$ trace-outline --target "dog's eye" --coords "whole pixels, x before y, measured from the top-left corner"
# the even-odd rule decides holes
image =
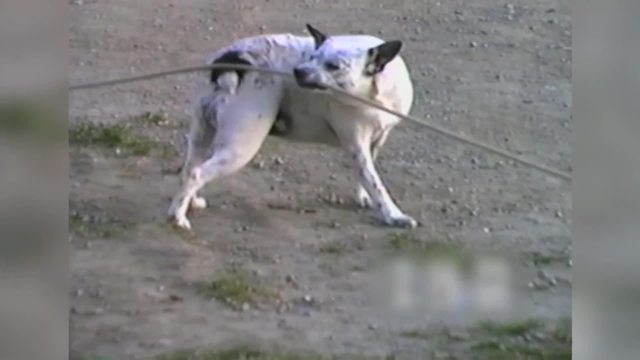
[[[331,71],[335,71],[340,69],[340,65],[334,62],[326,62],[324,65],[327,70]]]

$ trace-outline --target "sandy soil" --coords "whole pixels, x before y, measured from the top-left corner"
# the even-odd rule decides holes
[[[218,349],[241,343],[326,354],[394,355],[399,358],[493,358],[483,353],[492,341],[503,344],[502,352],[516,351],[509,343],[543,349],[553,340],[551,324],[571,316],[570,252],[571,248],[570,185],[429,133],[418,125],[404,122],[393,132],[378,161],[380,171],[401,208],[424,224],[413,231],[384,228],[368,212],[356,208],[354,179],[339,149],[269,140],[261,154],[237,176],[208,186],[204,193],[212,206],[191,216],[194,232],[188,235],[166,226],[164,214],[178,180],[174,173],[181,161],[182,136],[189,120],[194,92],[205,79],[204,74],[191,74],[71,94],[70,127],[85,123],[128,124],[128,130],[153,144],[150,153],[138,157],[126,149],[74,144],[70,150],[71,306],[70,317],[72,357],[82,359],[98,356],[116,359],[148,358],[182,349]],[[203,63],[209,52],[239,37],[260,33],[303,32],[306,21],[329,33],[365,33],[404,41],[403,53],[413,76],[416,92],[413,115],[545,164],[571,172],[571,21],[567,2],[558,0],[508,1],[453,1],[185,0],[75,0],[70,5],[70,76],[72,83]],[[493,251],[510,257],[516,318],[537,320],[546,326],[505,335],[486,329],[480,332],[456,307],[441,317],[426,317],[383,310],[372,302],[367,287],[385,260],[400,252],[427,253],[439,243],[473,256]],[[231,306],[202,289],[232,272],[232,268],[246,272],[252,284],[276,296]],[[435,303],[441,292],[419,299],[426,304]]]

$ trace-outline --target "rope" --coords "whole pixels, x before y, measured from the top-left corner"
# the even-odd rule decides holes
[[[572,178],[571,174],[539,164],[512,154],[506,151],[477,141],[468,137],[454,133],[443,128],[428,123],[422,120],[412,116],[402,114],[371,101],[351,94],[335,87],[327,87],[330,92],[335,96],[344,96],[361,103],[378,109],[398,117],[402,119],[416,123],[438,134],[510,160],[525,166],[542,172],[554,177],[571,182]],[[124,78],[76,84],[69,87],[69,91],[74,91],[109,86],[126,83],[145,80],[173,75],[217,69],[255,71],[285,77],[292,77],[291,73],[270,69],[254,67],[249,65],[216,63],[216,64],[189,67],[158,72]]]

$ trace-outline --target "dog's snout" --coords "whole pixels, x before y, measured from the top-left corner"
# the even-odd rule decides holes
[[[307,72],[303,69],[299,68],[295,68],[293,71],[295,77],[300,80],[301,79],[305,79],[307,76]]]
[[[293,73],[295,78],[298,85],[305,88],[320,89],[324,88],[321,82],[317,73],[311,68],[307,68],[303,66],[294,68]]]

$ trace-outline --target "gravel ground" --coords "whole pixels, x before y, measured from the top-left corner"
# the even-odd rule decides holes
[[[194,233],[178,232],[165,224],[164,214],[177,183],[176,174],[195,91],[207,79],[202,73],[73,93],[70,99],[70,146],[71,346],[73,357],[83,359],[99,356],[116,359],[151,358],[181,349],[218,349],[240,344],[292,352],[310,351],[322,354],[356,354],[414,359],[445,358],[499,359],[492,350],[511,358],[554,358],[542,352],[569,344],[557,334],[557,324],[571,318],[571,201],[570,185],[435,135],[416,124],[402,123],[392,134],[377,163],[398,205],[424,225],[412,231],[383,228],[368,211],[357,210],[353,175],[339,149],[269,140],[253,163],[236,176],[208,186],[203,193],[212,206],[191,216]],[[262,33],[303,33],[307,22],[329,33],[364,33],[404,41],[403,54],[413,76],[416,94],[412,115],[561,170],[571,171],[571,23],[568,2],[555,0],[511,1],[452,1],[186,0],[178,1],[76,0],[70,3],[70,78],[73,83],[204,63],[208,53],[236,38]],[[483,267],[480,254],[499,254],[508,266],[511,311],[500,324],[478,326],[465,305],[449,302],[458,290],[445,287],[416,299],[426,312],[389,310],[369,290],[392,294],[399,281],[385,281],[384,263],[406,253],[417,255],[447,254],[448,270],[429,274],[462,275],[465,295],[482,273],[494,282],[498,276]],[[119,135],[105,140],[105,132],[86,124],[99,124]],[[458,259],[469,266],[450,269]],[[482,299],[464,295],[464,299],[477,303]]]

